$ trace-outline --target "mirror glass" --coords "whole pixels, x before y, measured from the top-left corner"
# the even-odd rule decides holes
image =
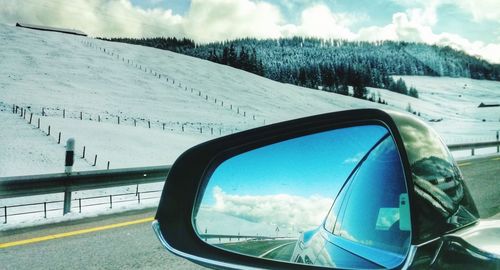
[[[400,157],[395,144],[387,128],[380,125],[362,125],[320,132],[275,143],[233,156],[218,165],[208,179],[193,213],[193,224],[198,235],[203,241],[222,249],[250,256],[296,263],[335,267],[375,268],[396,266],[403,261],[409,247],[411,226],[407,191]]]

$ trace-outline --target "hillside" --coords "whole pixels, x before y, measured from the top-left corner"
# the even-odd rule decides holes
[[[387,41],[371,42],[366,42],[339,40],[324,40],[320,39],[295,37],[296,38],[266,39],[262,40],[252,39],[244,39],[208,44],[196,44],[192,41],[187,39],[163,38],[134,39],[126,38],[115,38],[109,40],[135,44],[173,51],[227,65],[254,73],[276,81],[329,91],[343,94],[347,94],[347,85],[354,87],[354,96],[367,99],[363,87],[376,87],[388,89],[395,92],[417,96],[417,90],[397,87],[390,76],[394,75],[443,76],[495,80],[500,80],[500,65],[495,65],[452,48],[419,43]]]
[[[83,146],[86,146],[86,158],[77,158],[76,170],[105,169],[109,160],[111,168],[171,164],[180,153],[195,144],[220,136],[270,123],[321,113],[357,108],[380,108],[405,111],[409,104],[426,121],[442,119],[431,123],[448,142],[492,139],[499,124],[500,108],[477,109],[478,101],[491,102],[499,99],[500,83],[458,78],[402,77],[408,84],[417,87],[421,93],[418,99],[376,88],[367,90],[381,96],[390,105],[384,105],[342,95],[281,83],[230,67],[172,52],[152,48],[19,28],[1,25],[2,49],[0,53],[0,118],[4,124],[0,134],[0,176],[58,172],[63,170],[64,146],[57,144],[58,132],[62,132],[62,141],[74,136],[77,144],[76,156],[81,157]],[[27,116],[21,117],[12,113],[14,104],[26,110]],[[98,155],[97,164],[93,167],[94,155]],[[37,128],[37,119],[41,119],[41,128]],[[28,124],[32,112],[34,122]],[[52,133],[46,136],[50,124]]]

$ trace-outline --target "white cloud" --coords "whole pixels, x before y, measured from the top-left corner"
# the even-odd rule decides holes
[[[496,22],[500,21],[500,2],[497,0],[482,0],[478,1],[462,0],[457,0],[453,2],[464,11],[469,12],[472,16],[475,21],[492,21]]]
[[[286,228],[294,228],[297,230],[305,230],[318,227],[322,222],[329,210],[333,202],[333,198],[327,198],[316,195],[308,197],[304,197],[285,194],[256,196],[242,195],[231,195],[226,193],[219,187],[213,188],[213,196],[215,200],[215,204],[210,208],[204,207],[203,209],[210,211],[214,211],[243,219],[251,222],[271,224]]]
[[[469,54],[477,56],[494,63],[500,63],[500,55],[498,52],[500,48],[500,44],[488,44],[478,41],[471,41],[454,33],[441,33],[437,34],[433,32],[432,27],[433,21],[426,18],[430,17],[434,17],[430,11],[415,9],[411,9],[406,12],[395,13],[392,19],[392,23],[382,27],[368,27],[360,29],[356,39],[372,41],[381,40],[412,41],[451,47],[455,49],[462,50]]]
[[[248,0],[194,0],[191,4],[190,10],[185,19],[185,27],[187,35],[198,41],[204,42],[234,39],[244,37],[269,38],[274,38],[296,36],[302,36],[326,38],[335,38],[352,39],[355,35],[347,27],[353,20],[352,16],[343,13],[335,14],[325,5],[315,5],[303,10],[301,14],[301,19],[299,24],[287,24],[284,19],[279,8],[271,4],[264,2],[255,2]],[[361,15],[360,19],[366,18]]]
[[[152,9],[144,9],[134,6],[127,0],[118,0],[114,1],[104,0],[77,0],[67,1],[63,0],[45,1],[32,0],[18,1],[0,0],[0,17],[3,22],[10,23],[20,22],[45,25],[57,27],[72,28],[81,30],[93,36],[130,36],[137,37],[144,36],[167,35],[179,36],[183,35],[182,27],[183,17],[173,14],[171,10],[167,10],[158,8]]]
[[[359,153],[358,153],[352,157],[348,158],[343,161],[343,164],[356,163],[358,163],[363,157],[366,153],[361,152]]]
[[[301,24],[296,27],[296,31],[294,34],[302,36],[307,36],[318,37],[327,39],[331,38],[344,39],[353,39],[356,35],[346,26],[351,23],[350,18],[345,14],[334,14],[326,5],[317,5],[306,9],[302,12],[301,19]]]
[[[268,38],[278,38],[281,34],[281,26],[283,23],[283,19],[279,9],[272,5],[265,2],[255,2],[248,0],[192,0],[191,7],[185,19],[185,23],[186,35],[198,41],[204,42],[225,40],[245,37]]]
[[[302,36],[356,40],[402,40],[449,46],[483,58],[494,63],[500,63],[499,43],[486,43],[479,41],[472,41],[452,33],[433,33],[433,27],[438,21],[436,11],[439,6],[445,4],[455,4],[471,13],[476,20],[500,20],[500,8],[497,0],[475,1],[457,0],[456,3],[449,0],[393,0],[409,8],[405,12],[393,13],[392,22],[384,26],[374,26],[361,28],[358,32],[354,32],[349,28],[356,22],[366,19],[365,16],[334,12],[325,4],[311,4],[301,12],[300,21],[296,24],[287,23],[277,6],[264,1],[240,0],[193,0],[189,10],[185,16],[176,15],[169,9],[157,8],[145,9],[132,5],[130,0],[57,0],[41,2],[37,0],[14,1],[0,0],[0,22],[9,23],[21,22],[79,29],[93,36],[120,36],[139,37],[166,36],[187,37],[199,42],[208,42],[247,37],[266,38],[288,37],[297,35]],[[289,5],[296,5],[295,0],[290,0]]]

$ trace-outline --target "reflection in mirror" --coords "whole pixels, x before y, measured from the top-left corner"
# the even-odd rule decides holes
[[[463,176],[447,147],[436,132],[428,127],[425,123],[402,114],[395,114],[395,120],[401,133],[411,167],[415,193],[415,205],[421,211],[417,212],[416,221],[419,225],[417,235],[422,243],[450,231],[475,222],[479,217],[478,212],[464,182]]]
[[[193,218],[195,229],[202,240],[220,248],[245,255],[290,262],[327,266],[375,268],[394,266],[401,263],[409,245],[410,226],[408,200],[403,171],[396,147],[387,129],[378,125],[365,125],[332,130],[304,136],[272,144],[231,157],[220,164],[209,178],[198,202]],[[351,211],[359,214],[350,215]]]

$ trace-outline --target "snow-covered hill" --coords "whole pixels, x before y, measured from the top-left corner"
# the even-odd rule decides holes
[[[59,172],[63,170],[64,146],[57,144],[59,131],[63,142],[70,137],[76,138],[76,156],[82,156],[83,145],[86,147],[86,159],[76,158],[75,170],[105,169],[109,160],[111,168],[171,164],[180,153],[195,144],[236,131],[303,116],[348,109],[372,107],[405,111],[409,105],[426,120],[441,120],[432,124],[448,142],[487,140],[494,139],[494,130],[500,129],[500,108],[477,108],[480,102],[500,103],[500,83],[496,82],[449,78],[403,77],[407,84],[417,87],[420,93],[420,100],[381,89],[371,89],[390,104],[383,105],[353,98],[276,82],[226,66],[166,51],[57,33],[45,32],[0,25],[0,119],[2,126],[0,133],[0,176]],[[28,110],[23,118],[12,113],[13,104]],[[95,155],[98,155],[97,165],[92,167]],[[32,124],[27,124],[33,112]],[[46,135],[50,124],[51,136]],[[42,128],[37,128],[38,117]]]

